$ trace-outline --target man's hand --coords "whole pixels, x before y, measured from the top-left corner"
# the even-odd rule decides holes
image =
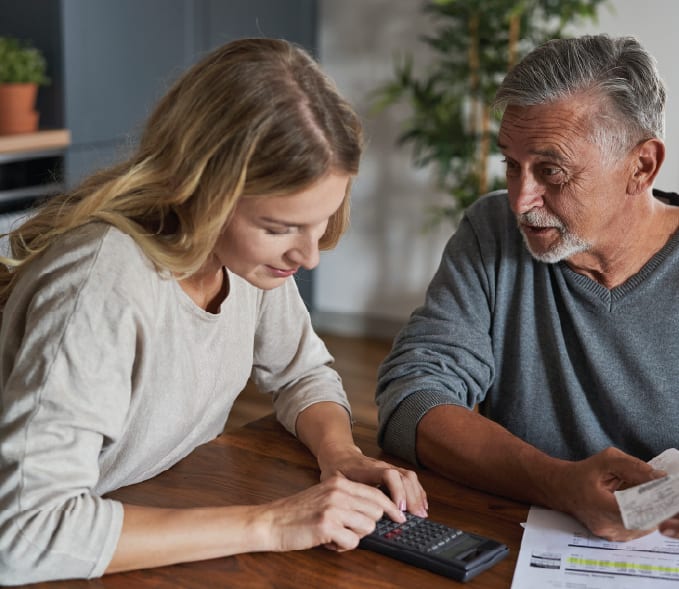
[[[653,530],[627,530],[623,525],[614,492],[619,489],[640,484],[664,476],[663,471],[657,471],[650,465],[615,448],[609,448],[584,460],[570,463],[560,474],[555,481],[555,507],[573,515],[593,533],[603,538],[614,541],[627,541],[647,534]],[[679,519],[676,528],[679,532]]]
[[[675,538],[679,536],[679,514],[676,514],[675,516],[659,524],[658,529],[661,533],[669,537]]]

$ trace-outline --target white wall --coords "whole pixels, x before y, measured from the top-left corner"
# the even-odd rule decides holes
[[[414,0],[321,0],[319,55],[325,69],[335,80],[341,92],[350,99],[364,121],[368,142],[359,176],[354,186],[352,201],[352,225],[336,250],[322,254],[320,267],[315,271],[314,320],[320,330],[342,333],[373,333],[377,335],[393,335],[415,306],[422,302],[427,284],[438,264],[440,254],[452,227],[445,224],[433,232],[422,232],[428,205],[445,202],[445,196],[437,193],[429,173],[413,168],[408,149],[394,146],[404,112],[394,108],[378,115],[370,112],[369,92],[392,75],[394,56],[404,51],[413,53],[417,65],[426,65],[426,49],[417,37],[427,31],[428,20],[421,12],[422,3]],[[679,3],[675,0],[613,0],[600,10],[598,24],[579,29],[576,33],[604,32],[613,35],[634,35],[655,56],[668,88],[667,131],[667,160],[656,184],[658,188],[679,191],[679,72],[674,66],[679,49],[675,23],[679,21]]]

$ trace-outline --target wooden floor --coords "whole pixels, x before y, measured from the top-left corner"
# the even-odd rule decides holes
[[[334,367],[340,375],[351,404],[354,419],[364,423],[376,423],[377,411],[374,402],[374,396],[377,370],[380,363],[389,351],[391,346],[391,341],[379,339],[345,337],[339,336],[321,335],[328,349],[335,359]],[[226,429],[228,430],[242,425],[272,412],[271,400],[269,396],[258,392],[254,386],[249,385],[236,401],[228,420]]]

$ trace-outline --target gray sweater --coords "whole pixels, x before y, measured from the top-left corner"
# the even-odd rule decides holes
[[[470,209],[446,247],[439,268],[429,286],[424,306],[415,310],[380,369],[376,399],[379,409],[379,441],[385,450],[416,463],[416,426],[423,415],[437,404],[453,404],[471,408],[480,403],[480,412],[522,439],[554,457],[579,460],[612,445],[646,461],[666,448],[679,445],[679,233],[669,237],[665,246],[635,275],[612,291],[571,269],[564,263],[551,265],[535,261],[526,249],[504,192],[479,199]]]
[[[5,309],[0,336],[0,584],[16,584],[50,579],[100,576],[110,561],[121,530],[123,511],[119,503],[101,496],[109,491],[153,477],[221,433],[234,401],[251,375],[262,391],[272,393],[276,417],[293,433],[298,413],[315,402],[331,400],[349,408],[338,374],[326,365],[332,360],[321,340],[314,333],[293,279],[266,293],[229,272],[230,292],[217,314],[206,313],[192,301],[175,280],[159,275],[131,238],[104,224],[86,226],[53,246],[18,283]]]

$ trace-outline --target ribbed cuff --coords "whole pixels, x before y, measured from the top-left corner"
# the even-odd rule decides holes
[[[452,401],[449,394],[429,391],[419,391],[408,395],[398,406],[382,430],[379,442],[385,452],[395,455],[418,466],[422,466],[417,459],[416,446],[416,433],[419,422],[426,413],[434,407],[442,405],[460,405]]]

